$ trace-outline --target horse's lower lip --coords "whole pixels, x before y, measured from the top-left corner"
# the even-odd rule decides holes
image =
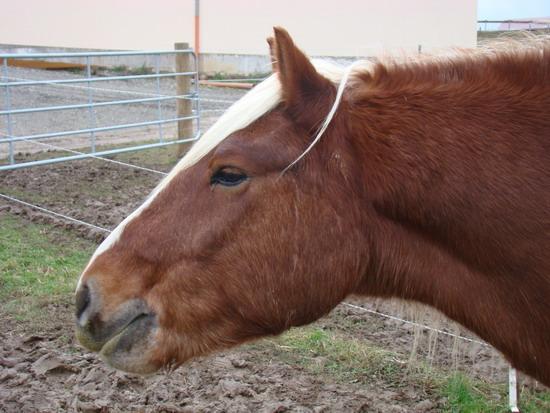
[[[141,314],[105,342],[99,352],[100,357],[106,362],[115,368],[134,373],[149,373],[157,370],[158,366],[149,365],[146,355],[152,346],[153,336],[157,328],[156,317],[151,314]]]

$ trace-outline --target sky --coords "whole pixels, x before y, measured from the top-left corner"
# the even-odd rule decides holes
[[[478,20],[502,20],[519,18],[550,17],[550,0],[478,0]]]

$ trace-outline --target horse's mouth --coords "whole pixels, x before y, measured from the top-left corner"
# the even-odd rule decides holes
[[[159,369],[148,362],[146,355],[149,351],[153,340],[153,336],[156,329],[156,321],[154,316],[149,314],[143,314],[137,317],[119,332],[108,340],[102,347],[99,354],[102,359],[113,367],[122,370],[135,373],[149,373]]]
[[[146,314],[142,313],[125,323],[114,332],[107,337],[103,336],[101,341],[92,338],[86,331],[77,328],[76,334],[78,339],[83,346],[93,351],[98,352],[100,357],[107,363],[113,367],[127,372],[143,374],[150,373],[156,371],[159,367],[150,363],[148,355],[153,345],[155,333],[158,329],[156,317],[154,314]]]

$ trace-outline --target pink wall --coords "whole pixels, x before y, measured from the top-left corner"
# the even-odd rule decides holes
[[[285,26],[296,39],[297,43],[311,55],[366,55],[389,49],[416,49],[420,43],[423,48],[456,46],[473,47],[476,41],[476,0],[279,0],[275,1],[245,0],[201,0],[202,28],[202,51],[213,53],[263,54],[267,51],[265,40],[274,25]],[[193,24],[194,0],[99,0],[89,1],[65,0],[4,0],[0,12],[0,43],[88,48],[129,49],[168,49],[177,41],[187,41],[193,45]]]

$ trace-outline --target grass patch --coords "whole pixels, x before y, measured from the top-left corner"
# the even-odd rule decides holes
[[[397,353],[382,349],[366,341],[345,337],[333,332],[310,326],[301,328],[293,329],[274,340],[264,340],[277,351],[279,356],[288,362],[299,365],[315,374],[329,375],[337,381],[347,383],[374,383],[382,381],[392,388],[411,387],[434,400],[443,400],[440,410],[449,413],[499,413],[508,411],[507,385],[490,383],[480,380],[467,377],[464,373],[434,368],[420,361],[412,362]],[[522,412],[535,413],[550,411],[550,392],[523,388],[520,398]]]
[[[550,391],[522,391],[520,399],[521,403],[522,412],[550,412]]]
[[[235,74],[231,74],[224,72],[217,72],[208,76],[208,80],[224,80],[239,79],[243,81],[241,82],[259,83],[258,79],[264,79],[271,75],[271,72],[257,72],[246,75]]]
[[[3,309],[20,318],[25,318],[25,314],[34,314],[46,305],[53,303],[59,303],[71,295],[79,275],[96,246],[93,242],[81,239],[68,231],[48,225],[31,223],[23,219],[2,213],[0,217],[0,299]]]
[[[503,388],[481,388],[481,383],[476,383],[462,374],[457,373],[448,378],[441,390],[448,402],[445,411],[452,413],[497,412],[505,412],[508,410],[506,404],[507,396]]]
[[[408,358],[394,352],[379,347],[364,340],[357,340],[328,330],[324,330],[317,327],[310,326],[301,328],[292,329],[274,340],[267,340],[282,359],[292,364],[297,364],[314,374],[328,375],[338,382],[345,383],[362,383],[366,384],[381,381],[392,388],[399,388],[412,386],[420,393],[433,395],[435,389],[441,386],[441,378],[426,364],[409,362]]]
[[[111,66],[110,70],[115,73],[123,73],[128,72],[129,68],[127,65],[116,65],[112,67]]]
[[[441,393],[447,398],[447,404],[444,411],[450,413],[505,413],[509,412],[508,403],[508,390],[506,384],[489,384],[480,380],[474,380],[461,373],[456,373],[447,378],[441,389]],[[520,411],[526,413],[538,413],[550,411],[550,392],[524,388],[520,390]]]
[[[286,333],[278,339],[277,345],[284,351],[292,350],[291,357],[298,357],[299,364],[316,373],[327,373],[344,382],[366,382],[381,379],[395,385],[399,383],[407,372],[407,362],[394,353],[371,345],[363,341],[342,338],[332,333],[318,328],[308,327],[310,328],[293,329]]]
[[[120,75],[142,75],[155,73],[154,72],[153,68],[148,66],[144,63],[138,67],[130,67],[124,64],[120,65],[115,65],[109,69],[114,73]],[[101,68],[104,70],[108,70],[108,68]]]
[[[157,168],[166,171],[170,169],[176,164],[179,159],[177,155],[177,144],[162,147],[139,151],[122,153],[114,156],[110,156],[108,157],[119,161],[152,168]],[[116,148],[116,145],[106,145],[100,148],[102,150],[106,150]],[[141,141],[134,144],[141,145],[151,143],[156,143],[156,141]],[[192,145],[188,144],[186,145],[190,147]]]

